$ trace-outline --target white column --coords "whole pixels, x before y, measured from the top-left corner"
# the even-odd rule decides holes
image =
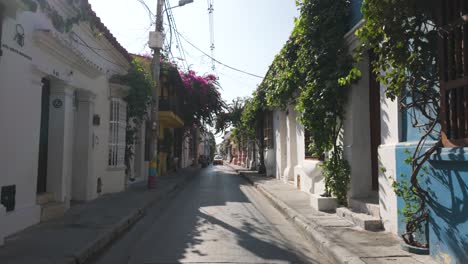
[[[137,178],[140,180],[142,179],[146,179],[147,171],[144,158],[145,156],[145,130],[146,132],[145,122],[142,122],[142,124],[139,129],[138,134],[137,143],[135,146],[134,166],[135,176]],[[182,161],[182,157],[180,157],[181,159]],[[182,145],[183,147],[183,142]]]
[[[70,190],[72,174],[73,138],[74,117],[73,102],[73,93],[74,89],[61,82],[51,82],[50,109],[49,133],[48,160],[48,169],[47,190],[53,193],[57,201],[64,202],[68,208],[71,195],[69,191]]]
[[[278,115],[279,115],[279,132],[276,138],[277,138],[277,163],[278,171],[279,175],[276,176],[280,177],[282,181],[287,181],[287,177],[284,173],[287,166],[287,159],[288,155],[287,150],[287,132],[286,121],[287,117],[285,112],[283,111],[279,111]]]
[[[75,122],[76,126],[74,130],[74,149],[73,156],[72,189],[72,200],[85,201],[93,199],[96,197],[96,182],[94,172],[93,134],[93,126],[94,104],[95,95],[85,92],[79,92],[77,100],[76,118]]]
[[[289,105],[288,109],[288,113],[286,119],[287,141],[286,145],[287,145],[286,149],[287,153],[287,165],[284,171],[284,175],[288,181],[294,180],[294,168],[297,162],[297,151],[296,128],[296,121],[297,123],[294,107]]]

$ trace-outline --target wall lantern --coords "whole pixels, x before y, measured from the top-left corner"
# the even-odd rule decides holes
[[[94,114],[93,117],[93,125],[98,126],[100,125],[100,116],[98,114]]]

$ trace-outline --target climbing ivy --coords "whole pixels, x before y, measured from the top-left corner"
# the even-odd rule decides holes
[[[127,74],[123,76],[116,75],[111,78],[111,81],[125,84],[130,87],[128,94],[124,99],[127,103],[127,116],[126,139],[125,160],[127,168],[129,168],[129,162],[132,158],[134,154],[134,146],[137,142],[137,133],[139,132],[144,121],[148,119],[148,111],[151,101],[151,95],[152,87],[154,87],[154,83],[148,70],[146,60],[136,57],[133,60]]]
[[[265,91],[262,87],[258,87],[256,91],[254,92],[252,97],[245,100],[243,111],[241,117],[241,121],[238,128],[238,133],[241,133],[242,137],[254,139],[254,143],[259,146],[258,149],[259,158],[258,171],[260,173],[264,173],[266,172],[264,156],[264,151],[265,147],[264,140],[264,132],[263,128],[264,118],[265,113],[268,108],[265,98],[266,96]]]
[[[420,186],[421,170],[424,170],[425,164],[431,155],[440,145],[439,116],[439,86],[437,53],[437,36],[439,29],[435,24],[434,13],[438,8],[437,4],[441,1],[433,0],[394,0],[390,1],[376,0],[365,0],[362,9],[365,24],[356,32],[362,44],[358,50],[357,57],[364,57],[369,51],[372,55],[371,67],[378,80],[385,88],[385,95],[392,100],[397,100],[401,111],[405,112],[410,116],[413,127],[421,129],[421,137],[409,161],[412,168],[412,173],[409,178],[410,186],[404,187],[404,183],[395,185],[397,194],[410,204],[411,210],[407,210],[404,214],[406,221],[406,231],[402,236],[405,242],[411,245],[427,247],[428,245],[417,241],[415,233],[419,231],[421,226],[428,219],[428,212],[426,208],[427,198],[427,191]],[[426,143],[431,140],[438,141],[430,146]]]
[[[75,16],[66,18],[61,15],[47,0],[22,0],[23,3],[28,7],[30,11],[35,12],[39,9],[43,12],[50,18],[55,29],[61,33],[65,33],[70,32],[73,26],[85,21],[90,21],[89,12],[86,7],[86,2],[82,0],[67,0],[68,3],[75,8],[77,14]],[[90,26],[93,27],[93,25]]]
[[[296,2],[300,11],[300,15],[295,21],[295,26],[290,38],[280,52],[275,58],[261,86],[264,90],[267,107],[279,107],[284,109],[288,104],[293,104],[300,115],[298,118],[306,130],[311,131],[312,137],[311,151],[318,156],[322,156],[326,152],[332,151],[331,157],[323,166],[326,188],[325,196],[335,195],[340,202],[345,204],[349,182],[350,166],[343,158],[343,154],[339,136],[344,118],[347,89],[352,82],[359,78],[360,74],[353,69],[353,59],[349,54],[344,36],[348,29],[348,21],[350,6],[349,0],[302,0]]]
[[[385,95],[392,100],[397,100],[401,111],[410,116],[413,127],[421,129],[421,137],[413,153],[405,162],[411,165],[412,171],[408,181],[403,181],[394,185],[397,195],[401,196],[407,204],[403,212],[406,222],[406,231],[402,236],[403,240],[410,245],[428,247],[424,242],[418,241],[416,233],[421,232],[421,227],[427,220],[429,214],[426,208],[427,198],[427,191],[421,187],[420,180],[426,173],[419,173],[425,168],[425,164],[431,155],[440,145],[439,116],[439,85],[437,55],[437,40],[438,28],[435,23],[434,12],[437,8],[438,0],[396,0],[388,1],[368,0],[363,3],[362,11],[365,22],[357,34],[362,44],[358,52],[360,58],[368,52],[372,54],[371,68],[378,80],[385,87]],[[427,141],[435,140],[437,141],[429,147]]]

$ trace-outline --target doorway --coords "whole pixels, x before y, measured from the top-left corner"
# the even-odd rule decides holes
[[[38,169],[37,194],[45,193],[47,190],[47,174],[48,152],[49,123],[49,114],[50,92],[50,81],[46,79],[42,79],[42,83],[41,110],[40,134],[39,145]]]

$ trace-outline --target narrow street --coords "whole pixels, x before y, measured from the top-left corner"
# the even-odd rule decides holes
[[[145,263],[149,264],[164,263],[329,263],[323,255],[315,248],[259,193],[242,178],[225,166],[211,166],[198,173],[187,185],[169,204],[154,207],[127,233],[101,254],[89,262],[93,264]]]

